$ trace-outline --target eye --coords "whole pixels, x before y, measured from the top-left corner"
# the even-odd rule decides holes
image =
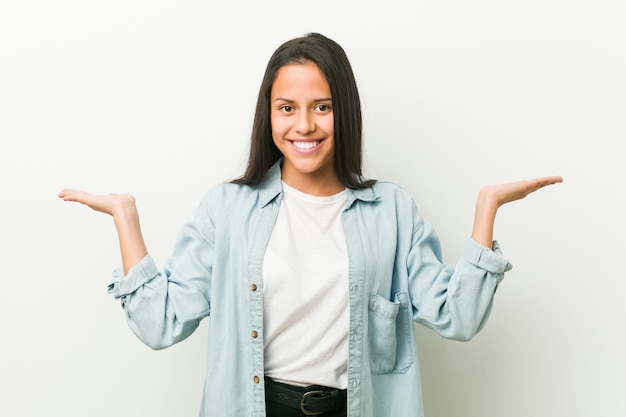
[[[331,106],[327,104],[320,104],[316,106],[316,110],[322,112],[328,112],[332,110]]]
[[[292,106],[288,105],[281,105],[279,109],[280,111],[286,113],[290,113],[294,110]]]

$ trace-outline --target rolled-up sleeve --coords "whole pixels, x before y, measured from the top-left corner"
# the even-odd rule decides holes
[[[471,264],[479,268],[494,274],[498,274],[498,278],[502,278],[505,272],[509,271],[512,267],[508,260],[504,257],[498,241],[494,241],[491,249],[479,244],[470,237],[466,242],[463,258]]]
[[[108,287],[108,293],[112,295],[116,298],[120,298],[131,294],[153,278],[158,275],[159,271],[152,258],[148,253],[135,267],[130,270],[128,276],[124,276],[123,270],[120,268],[116,268],[112,273],[113,278]]]

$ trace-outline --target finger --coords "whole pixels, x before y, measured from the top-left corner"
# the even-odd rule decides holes
[[[563,182],[563,178],[560,176],[553,176],[549,177],[546,177],[538,178],[534,180],[535,184],[534,184],[537,188],[537,189],[550,185]]]
[[[58,193],[58,197],[62,198],[70,193],[74,192],[76,190],[68,189],[63,189]]]
[[[547,186],[562,182],[563,181],[562,177],[558,176],[553,176],[547,177],[536,178],[527,182],[526,188],[523,192],[523,198],[528,195],[533,193]]]
[[[59,196],[65,194],[77,194],[86,193],[85,191],[76,189],[64,188],[59,192]]]
[[[76,202],[84,204],[88,204],[91,199],[92,195],[83,191],[77,190],[63,190],[58,196],[64,200],[62,201]]]
[[[546,177],[536,178],[535,181],[536,181],[547,184],[551,184],[563,182],[563,178],[560,176],[550,176]]]

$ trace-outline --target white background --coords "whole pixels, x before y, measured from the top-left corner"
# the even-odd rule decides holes
[[[364,105],[366,173],[374,177],[398,182],[411,192],[424,215],[437,227],[447,262],[456,262],[471,227],[474,199],[481,185],[544,175],[561,174],[566,181],[501,209],[495,232],[514,268],[499,289],[492,316],[485,330],[468,344],[444,340],[426,328],[418,327],[426,412],[428,417],[483,417],[624,416],[626,379],[625,222],[626,202],[624,152],[626,104],[626,7],[621,0],[580,1],[550,0],[507,1],[318,1],[312,2],[242,1],[225,2],[116,0],[104,2],[79,1],[7,0],[0,4],[0,265],[3,277],[0,292],[0,415],[8,417],[197,416],[202,386],[208,319],[186,342],[156,353],[140,343],[126,326],[120,304],[105,293],[111,269],[119,264],[116,235],[110,218],[85,207],[60,201],[55,195],[65,186],[97,192],[130,192],[136,196],[149,249],[160,263],[170,254],[176,233],[209,187],[240,174],[245,161],[255,99],[266,62],[279,43],[312,30],[339,41],[352,61]]]

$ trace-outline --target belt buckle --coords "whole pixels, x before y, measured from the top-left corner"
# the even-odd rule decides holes
[[[309,411],[306,409],[306,405],[305,403],[307,398],[314,395],[318,395],[323,394],[323,391],[319,390],[313,390],[315,391],[310,391],[303,394],[300,404],[300,408],[303,414],[310,416],[319,415],[323,413],[321,412],[315,412]]]

